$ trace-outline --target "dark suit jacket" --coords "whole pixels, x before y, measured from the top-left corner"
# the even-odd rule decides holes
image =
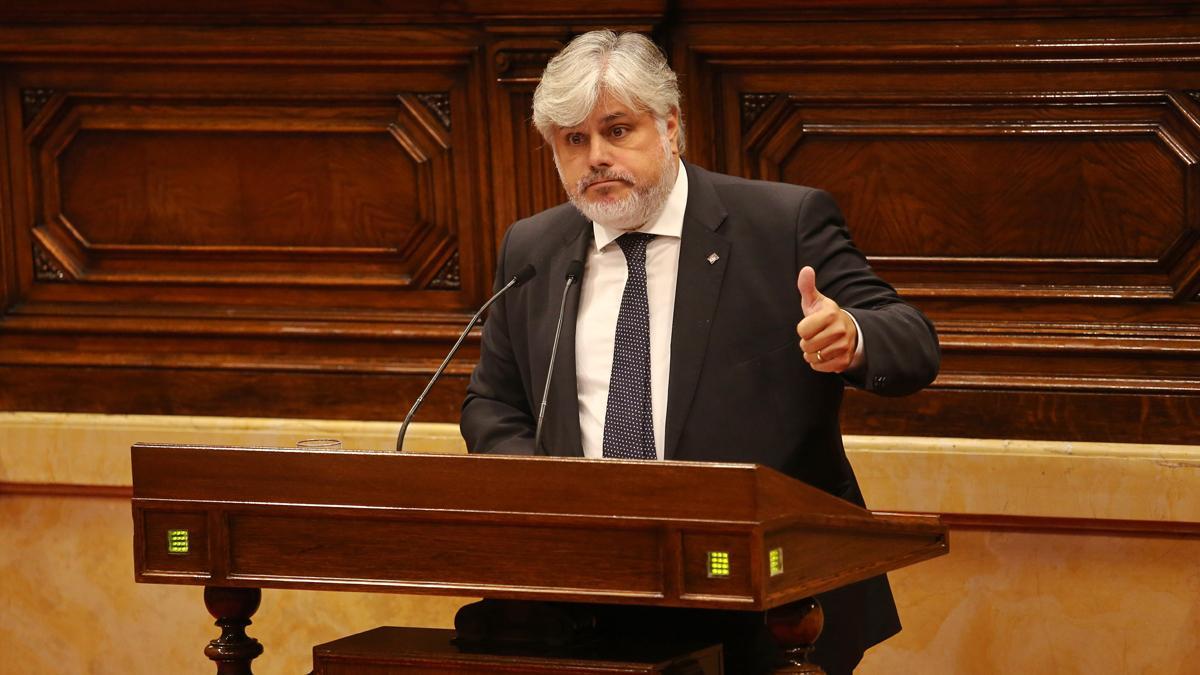
[[[853,246],[837,206],[827,193],[804,187],[742,179],[713,173],[687,163],[689,190],[682,235],[672,335],[665,450],[666,459],[760,463],[859,505],[864,503],[842,445],[838,415],[845,381],[881,395],[904,395],[926,386],[936,375],[939,359],[937,339],[930,322],[873,273],[863,255]],[[498,264],[498,286],[526,264],[534,264],[538,276],[494,305],[484,327],[481,359],[471,378],[460,425],[471,452],[532,454],[535,413],[543,388],[566,269],[571,260],[584,260],[592,238],[592,224],[568,203],[516,223],[507,233]],[[865,339],[866,370],[853,378],[814,372],[803,359],[795,327],[803,317],[795,280],[804,265],[814,266],[819,290],[855,316]],[[823,599],[827,617],[822,646],[862,650],[900,630],[885,577],[879,577]],[[578,293],[571,292],[539,454],[581,456],[574,349]]]

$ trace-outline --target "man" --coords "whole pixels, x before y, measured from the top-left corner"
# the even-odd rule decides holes
[[[679,160],[684,148],[677,79],[658,49],[642,35],[597,31],[577,37],[549,63],[534,97],[534,123],[553,150],[558,171],[571,201],[514,224],[504,240],[496,277],[499,285],[528,263],[540,272],[528,286],[498,301],[485,324],[481,360],[473,374],[462,414],[462,431],[472,452],[762,463],[860,506],[864,503],[842,446],[838,418],[844,382],[883,395],[904,395],[927,385],[936,375],[940,354],[931,324],[874,273],[850,239],[836,205],[826,193],[805,187],[746,180],[709,172]],[[886,579],[882,576],[821,596],[827,623],[814,658],[832,675],[851,672],[865,649],[900,630]],[[759,616],[735,612],[698,615],[681,612],[650,613],[649,629],[718,634],[725,642],[730,672],[762,672],[774,658]],[[586,263],[578,296],[569,300],[560,355],[540,447],[534,447],[535,418],[545,380],[565,271],[573,259]]]

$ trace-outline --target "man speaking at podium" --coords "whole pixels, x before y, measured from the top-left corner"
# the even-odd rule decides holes
[[[827,193],[806,187],[749,180],[713,173],[682,161],[685,145],[677,78],[656,46],[640,34],[597,31],[579,36],[550,61],[533,98],[533,122],[552,149],[569,202],[514,224],[507,233],[498,262],[498,287],[527,263],[538,269],[536,279],[495,303],[484,327],[481,359],[472,376],[460,423],[471,452],[760,463],[862,507],[863,499],[841,444],[839,410],[845,384],[890,397],[915,392],[934,380],[940,360],[937,339],[930,322],[877,276],[852,242],[837,206]],[[881,576],[819,596],[825,611],[825,629],[812,658],[831,675],[851,672],[866,648],[896,633],[900,627],[886,578]],[[759,614],[650,610],[645,630],[717,634],[725,643],[729,673],[765,672],[776,658]],[[535,437],[562,296],[565,318],[539,444]],[[576,272],[583,266],[577,287],[565,291],[567,271]]]

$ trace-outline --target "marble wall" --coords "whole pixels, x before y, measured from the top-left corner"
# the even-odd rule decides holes
[[[891,574],[906,630],[867,655],[859,673],[1191,673],[1200,655],[1200,448],[1189,447],[850,437],[847,445],[872,509],[944,513],[952,525],[951,554]],[[349,448],[382,449],[391,446],[395,424],[320,421],[0,413],[0,655],[0,671],[33,675],[69,673],[213,673],[200,650],[217,632],[203,607],[200,588],[133,583],[128,446],[136,441],[291,445],[304,438],[337,437]],[[450,626],[455,609],[468,599],[371,594],[266,590],[250,631],[267,649],[254,665],[258,675],[307,672],[314,644],[379,625]],[[462,442],[452,425],[416,425],[410,432],[414,450],[462,452]]]

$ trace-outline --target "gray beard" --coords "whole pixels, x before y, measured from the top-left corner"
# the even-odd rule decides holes
[[[591,203],[582,197],[587,176],[573,190],[568,187],[567,191],[571,202],[579,212],[592,221],[609,229],[628,231],[635,230],[652,221],[661,213],[674,186],[677,166],[669,147],[664,144],[664,155],[661,162],[659,179],[654,183],[648,185],[633,183],[627,195],[618,201],[602,203]],[[624,175],[622,179],[632,181],[632,176]]]

